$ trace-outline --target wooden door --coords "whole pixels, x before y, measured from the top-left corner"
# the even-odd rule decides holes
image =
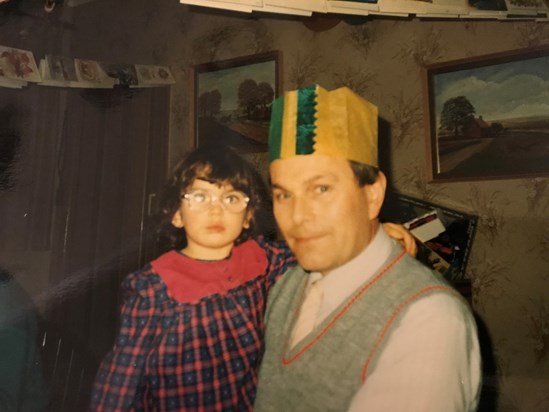
[[[55,292],[48,304],[46,329],[50,329],[49,353],[47,367],[55,398],[52,410],[80,410],[88,400],[90,385],[99,361],[112,345],[118,321],[118,309],[120,301],[120,283],[127,274],[140,268],[154,253],[154,234],[150,229],[150,200],[160,189],[164,181],[167,157],[168,117],[168,92],[164,89],[142,89],[135,91],[112,91],[92,90],[70,93],[58,151],[55,202],[52,236],[50,282]]]

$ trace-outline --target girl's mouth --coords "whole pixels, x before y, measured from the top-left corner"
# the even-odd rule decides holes
[[[219,232],[223,232],[225,229],[223,225],[211,225],[207,227],[207,230],[210,232],[218,233]]]

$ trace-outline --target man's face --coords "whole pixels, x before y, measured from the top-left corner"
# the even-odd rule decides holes
[[[273,192],[274,212],[278,225],[286,241],[296,256],[300,265],[306,270],[317,271],[327,274],[332,270],[344,264],[356,256],[368,245],[375,234],[378,226],[377,217],[385,194],[385,177],[381,172],[375,184],[360,187],[347,160],[319,155],[306,155],[274,161],[270,166],[270,174]]]

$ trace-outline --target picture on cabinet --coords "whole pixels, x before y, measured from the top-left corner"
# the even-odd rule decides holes
[[[382,220],[401,223],[409,230],[416,240],[418,248],[417,259],[452,282],[464,281],[471,278],[467,272],[467,266],[477,226],[478,216],[441,205],[399,193],[390,191],[387,195],[386,201],[382,210]]]

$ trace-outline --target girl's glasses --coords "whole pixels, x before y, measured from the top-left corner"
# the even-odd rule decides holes
[[[189,206],[195,210],[200,211],[204,211],[215,202],[219,202],[228,212],[235,213],[242,212],[247,206],[250,199],[243,192],[235,191],[224,193],[220,196],[215,195],[208,191],[203,189],[196,189],[182,195],[189,203]]]

